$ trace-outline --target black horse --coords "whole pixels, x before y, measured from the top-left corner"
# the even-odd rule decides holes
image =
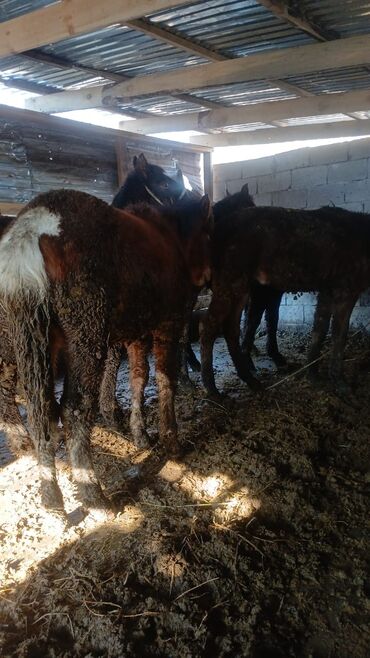
[[[279,351],[277,340],[277,330],[279,318],[279,310],[283,292],[279,291],[268,285],[262,285],[256,281],[251,284],[249,300],[245,308],[246,321],[241,344],[242,351],[249,357],[250,370],[256,370],[251,358],[251,354],[254,344],[256,332],[261,322],[263,314],[265,313],[267,332],[267,354],[274,362],[279,367],[286,365],[286,359]],[[226,197],[215,204],[213,208],[214,220],[216,224],[220,218],[231,214],[243,208],[255,206],[253,198],[249,193],[248,184],[244,184],[240,192],[230,195],[226,190]]]
[[[129,172],[125,181],[113,199],[112,205],[117,208],[123,209],[130,205],[141,203],[148,203],[152,205],[164,205],[171,204],[182,199],[186,194],[181,171],[178,168],[176,178],[172,178],[166,175],[163,169],[159,166],[148,162],[142,152],[140,155],[133,158],[133,170]]]

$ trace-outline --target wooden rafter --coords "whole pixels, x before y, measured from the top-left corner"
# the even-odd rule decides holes
[[[70,109],[107,106],[117,104],[122,98],[126,101],[130,98],[161,93],[182,92],[204,87],[252,80],[284,78],[289,76],[303,74],[320,70],[328,70],[346,66],[354,66],[366,63],[370,60],[370,40],[367,35],[346,38],[340,40],[266,52],[245,57],[186,68],[169,72],[137,77],[131,80],[108,87],[94,88],[63,92],[29,102],[29,107],[47,112],[56,112]]]
[[[61,1],[0,23],[0,57],[18,53],[81,34],[90,32],[116,23],[120,23],[173,7],[190,4],[193,0],[124,0],[66,0]]]
[[[214,148],[217,147],[251,145],[257,144],[278,143],[299,140],[308,140],[324,138],[351,137],[370,135],[370,119],[359,121],[343,121],[319,124],[260,129],[252,131],[247,131],[233,132],[195,137],[190,138],[191,143]]]
[[[222,61],[228,59],[226,56],[213,50],[203,46],[174,32],[158,26],[148,20],[140,19],[136,19],[131,21],[126,21],[126,25],[134,29],[142,32],[181,49],[210,60],[211,61]]]
[[[326,41],[339,37],[333,32],[325,29],[313,21],[304,16],[298,6],[297,1],[294,6],[294,10],[289,6],[293,3],[288,3],[283,0],[258,0],[260,4],[265,7],[280,19],[289,23],[298,29],[307,33],[319,41]]]
[[[370,109],[370,90],[332,94],[324,94],[317,96],[280,101],[268,102],[219,109],[197,113],[188,113],[183,115],[159,117],[147,119],[141,119],[131,123],[130,128],[136,132],[143,134],[151,131],[156,133],[180,130],[194,130],[198,131],[219,129],[225,126],[234,126],[257,122],[269,123],[293,118],[312,116],[319,116],[340,113],[361,111]],[[120,125],[122,129],[128,129],[130,123],[122,121]]]

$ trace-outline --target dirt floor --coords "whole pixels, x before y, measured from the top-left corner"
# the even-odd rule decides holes
[[[190,658],[216,656],[263,658],[364,658],[370,655],[369,493],[370,489],[370,337],[358,334],[350,339],[346,354],[346,372],[353,392],[346,400],[336,397],[323,385],[315,387],[304,378],[293,377],[256,396],[234,375],[222,339],[217,342],[216,366],[218,386],[228,395],[220,405],[204,399],[197,375],[192,378],[198,385],[193,394],[178,394],[177,413],[185,457],[167,462],[156,442],[156,394],[152,378],[147,395],[148,422],[154,449],[138,453],[126,432],[120,435],[97,426],[93,433],[94,457],[105,490],[121,510],[114,521],[105,522],[93,515],[84,516],[76,499],[62,446],[58,454],[59,477],[69,512],[68,528],[41,509],[38,496],[37,468],[31,455],[14,460],[3,443],[0,453],[0,574],[0,655],[30,657],[99,657],[154,656]],[[303,363],[308,338],[300,333],[280,334],[282,350],[296,369]],[[258,375],[267,387],[284,378],[264,357],[257,358]],[[124,407],[128,408],[126,365],[122,365],[119,390]],[[256,342],[263,351],[264,337]]]

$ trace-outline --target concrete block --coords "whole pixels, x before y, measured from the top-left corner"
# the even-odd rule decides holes
[[[264,194],[260,194],[254,195],[254,201],[257,206],[272,206],[272,195],[271,193],[268,193]]]
[[[272,205],[276,207],[296,208],[299,209],[307,207],[307,192],[304,190],[285,190],[287,191],[272,192]]]
[[[280,311],[279,320],[280,326],[289,325],[302,325],[304,322],[304,317],[303,306],[295,305],[297,306],[281,306]]]
[[[214,201],[216,202],[224,198],[225,194],[225,185],[224,181],[218,181],[214,182],[213,195]]]
[[[310,165],[310,148],[303,148],[275,155],[274,158],[275,165],[274,170],[278,172],[279,171],[289,170],[298,168],[302,168]]]
[[[321,207],[321,206],[333,204],[340,207],[344,204],[344,192],[345,186],[341,183],[328,185],[316,187],[308,191],[307,198],[307,207],[312,209]]]
[[[326,165],[319,165],[315,166],[311,166],[293,170],[292,173],[292,189],[309,189],[313,187],[324,185],[327,183],[327,169],[328,169]]]
[[[243,179],[247,179],[259,176],[264,175],[272,174],[274,170],[274,157],[264,157],[242,162],[242,175]]]
[[[280,172],[269,176],[264,176],[259,178],[257,184],[257,188],[258,194],[262,194],[270,192],[285,190],[289,189],[291,185],[291,172],[289,171]]]
[[[362,202],[370,199],[370,180],[366,179],[361,181],[355,181],[349,184],[344,187],[344,199],[346,203],[355,202]]]
[[[368,175],[368,163],[367,159],[362,159],[358,160],[353,160],[345,162],[330,164],[328,167],[328,183],[337,182],[347,182],[366,179]]]
[[[312,325],[314,318],[315,310],[316,306],[314,305],[303,305],[303,310],[304,324],[311,325]]]
[[[300,305],[311,305],[316,306],[316,294],[307,292],[308,293],[289,293],[286,295],[287,299],[286,303],[291,306]]]
[[[366,158],[370,157],[370,138],[360,138],[362,139],[355,140],[347,143],[348,153],[348,159],[351,160]],[[370,135],[370,129],[369,132]]]
[[[229,180],[242,179],[242,165],[245,163],[239,162],[235,162],[233,163],[229,163],[214,165],[213,171],[214,173],[214,181],[224,180],[223,181]]]
[[[344,203],[342,206],[344,209],[355,212],[363,212],[363,203],[359,202],[354,202],[350,203]]]
[[[348,160],[348,143],[344,142],[344,143],[335,144],[324,146],[312,147],[310,150],[310,164],[314,165],[323,164],[327,164],[339,162],[343,162]]]

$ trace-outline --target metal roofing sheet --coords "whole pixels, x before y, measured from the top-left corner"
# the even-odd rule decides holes
[[[149,17],[152,22],[163,27],[176,30],[182,36],[198,40],[201,44],[220,51],[231,57],[241,56],[266,50],[302,45],[315,42],[313,38],[278,18],[256,0],[216,0],[212,2],[200,2],[190,5],[161,12]]]
[[[55,0],[33,0],[26,1],[24,0],[1,0],[0,5],[0,23],[22,15],[34,10],[44,7],[48,5],[55,4]]]
[[[158,72],[164,72],[202,63],[208,60],[120,24],[115,24],[99,31],[74,37],[43,47],[40,52],[59,57],[78,65],[98,70],[98,74],[31,60],[24,55],[15,55],[0,60],[0,76],[6,79],[40,86],[40,92],[67,89],[111,83],[110,79],[104,77],[103,70],[126,76],[147,75]],[[160,12],[146,17],[148,21],[231,57],[316,42],[314,38],[277,17],[256,0],[213,0],[200,2]],[[145,111],[155,114],[176,114],[199,110],[201,98],[228,106],[249,104],[294,98],[296,93],[279,87],[278,81],[252,81],[191,91],[195,102],[181,100],[175,96],[163,95],[157,97],[134,99],[128,104],[119,104],[120,109]],[[370,33],[370,3],[362,0],[301,0],[298,4],[300,10],[326,29],[336,31],[340,37],[360,33]],[[370,84],[370,73],[366,67],[354,67],[287,78],[286,81],[314,94],[329,93],[367,88]],[[0,0],[0,22],[53,3],[48,0]]]

